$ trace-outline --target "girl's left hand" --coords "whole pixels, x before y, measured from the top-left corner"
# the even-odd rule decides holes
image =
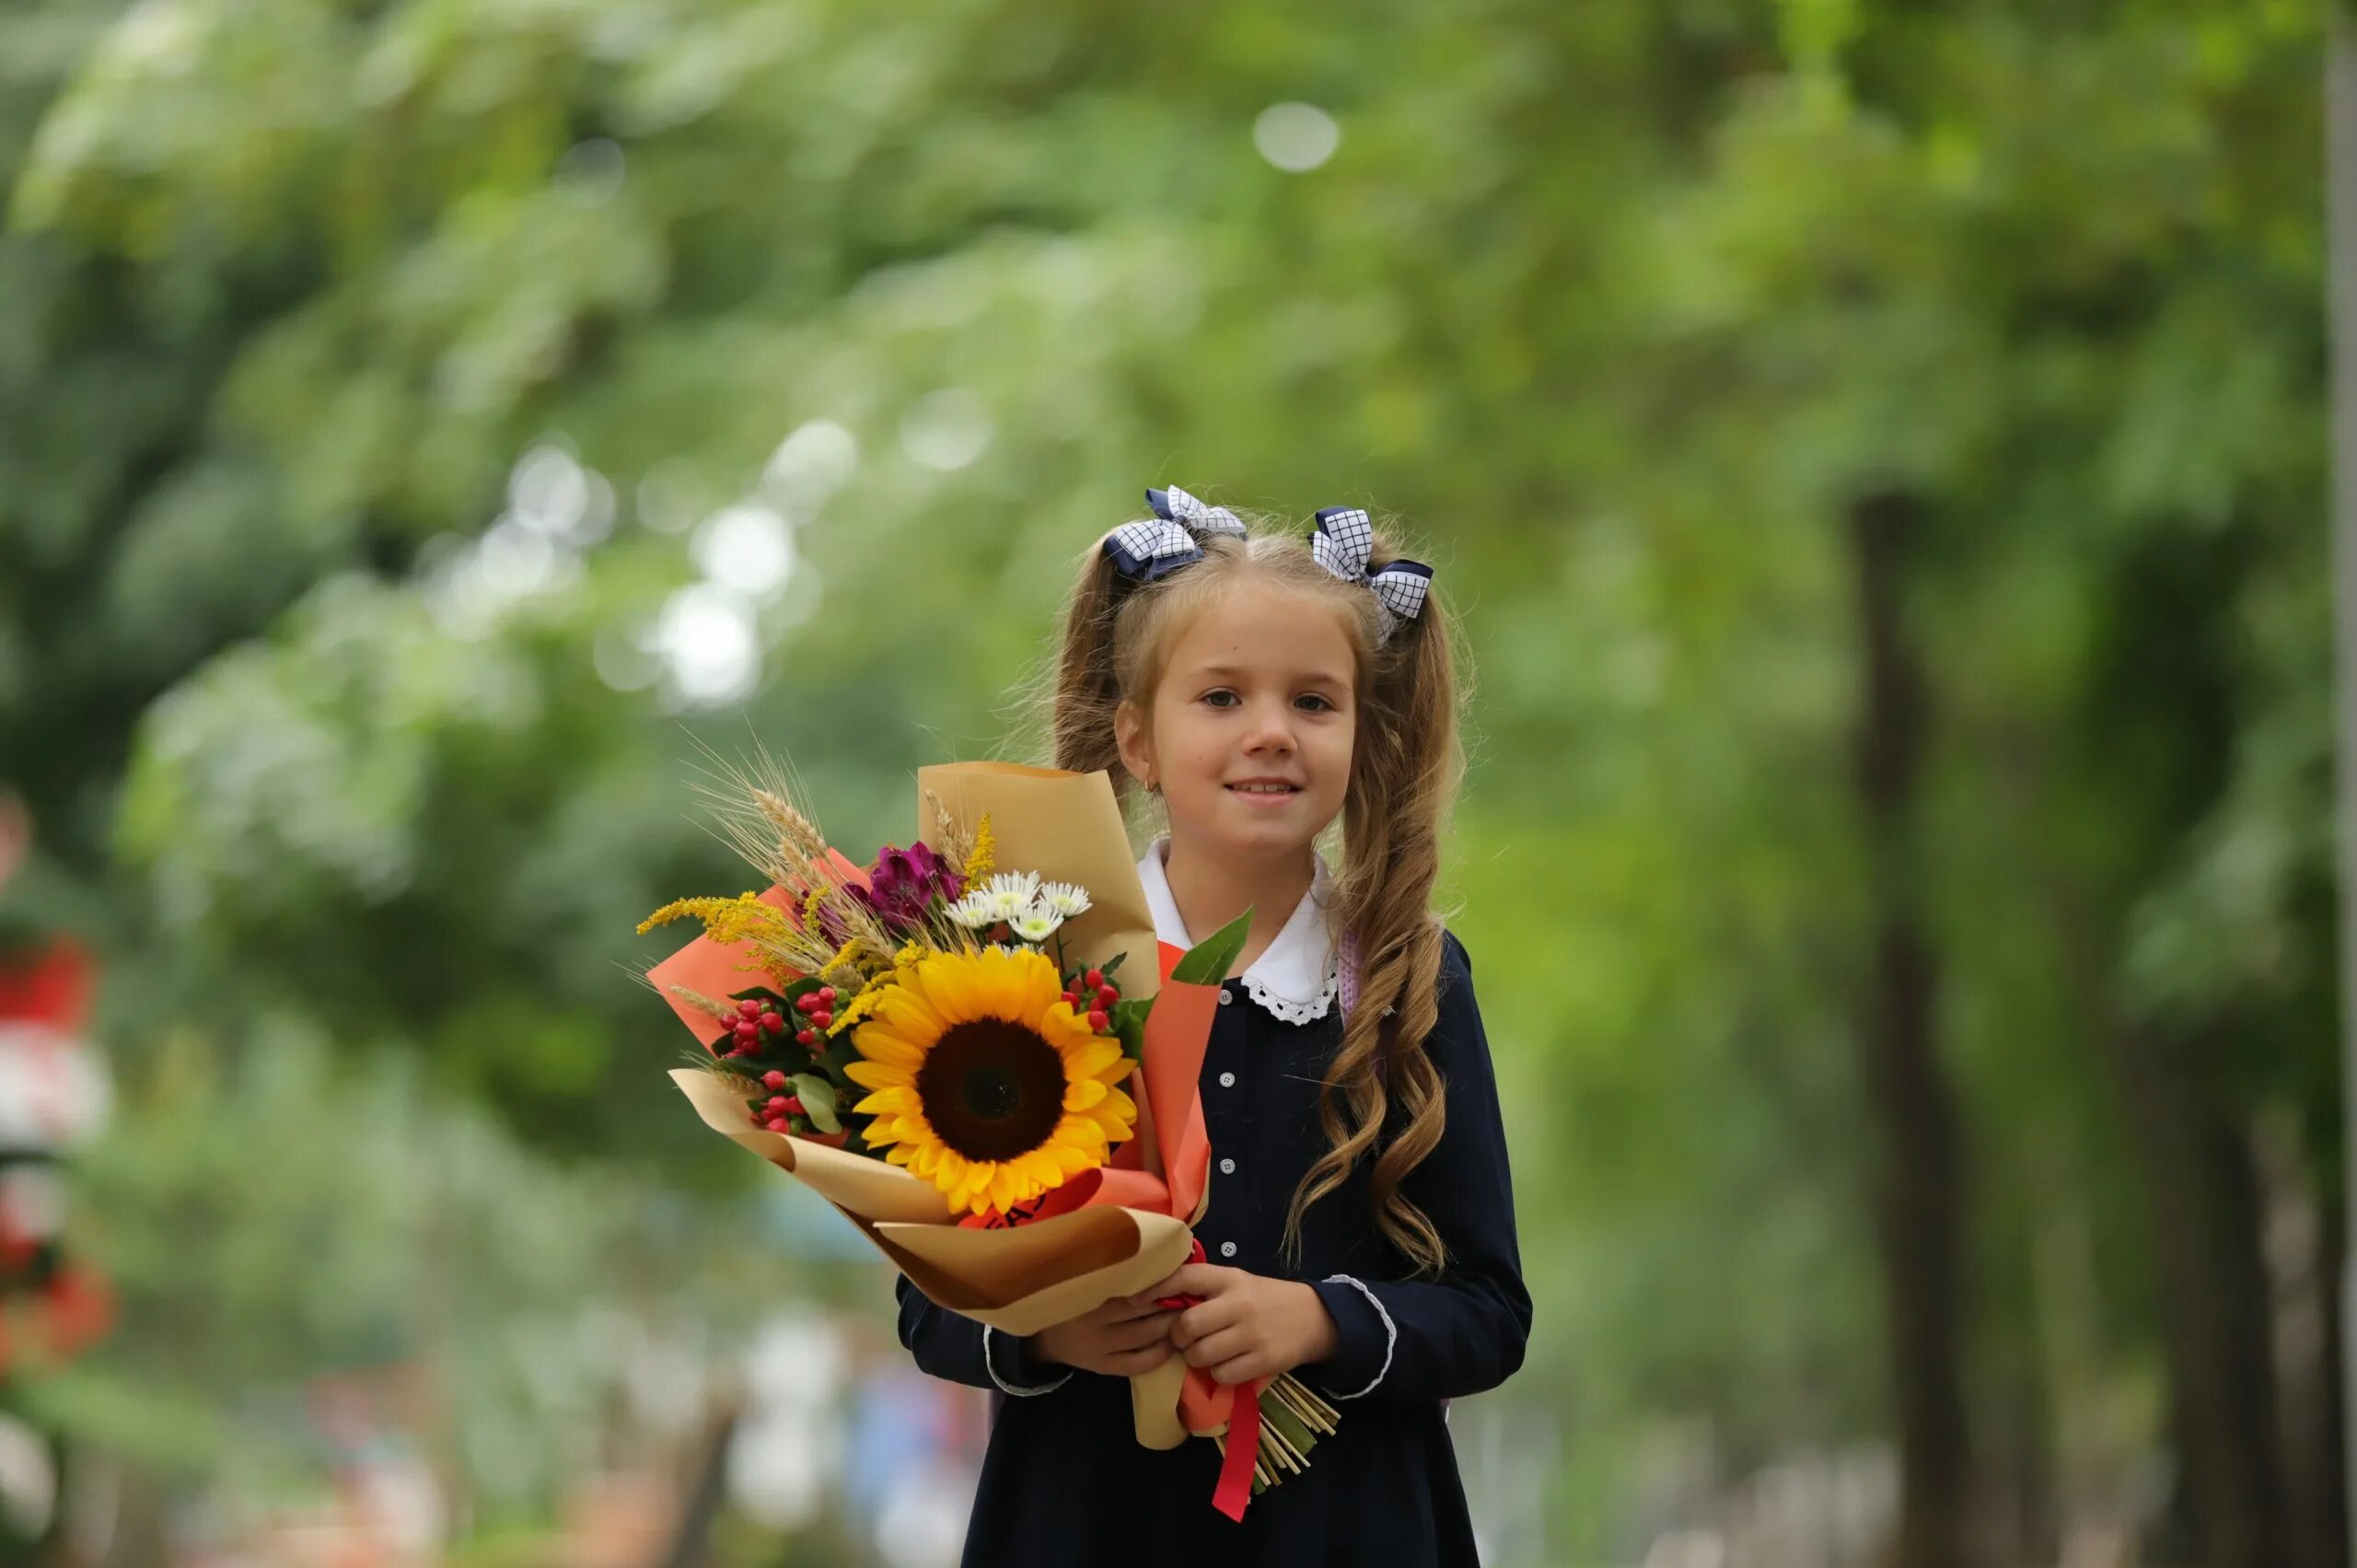
[[[1234,1268],[1190,1262],[1140,1296],[1150,1301],[1171,1295],[1199,1295],[1205,1299],[1179,1314],[1171,1327],[1171,1340],[1190,1365],[1209,1369],[1216,1382],[1228,1386],[1273,1378],[1300,1365],[1328,1359],[1336,1348],[1337,1330],[1318,1294],[1307,1284],[1258,1275]]]

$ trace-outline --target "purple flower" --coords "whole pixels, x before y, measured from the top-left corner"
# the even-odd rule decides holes
[[[852,895],[874,912],[889,929],[903,930],[918,923],[933,900],[954,900],[962,894],[962,877],[929,847],[920,842],[905,849],[886,845],[869,871],[869,887],[852,889]]]

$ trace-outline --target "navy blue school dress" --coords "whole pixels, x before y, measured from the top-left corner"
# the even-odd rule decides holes
[[[903,1279],[899,1283],[900,1337],[925,1373],[1001,1393],[962,1559],[967,1568],[1229,1568],[1437,1564],[1470,1568],[1478,1557],[1442,1402],[1495,1388],[1521,1365],[1533,1309],[1520,1271],[1509,1169],[1495,1081],[1464,947],[1446,935],[1435,1028],[1426,1046],[1446,1083],[1446,1133],[1403,1185],[1448,1243],[1450,1262],[1440,1277],[1417,1280],[1375,1224],[1366,1191],[1367,1163],[1305,1215],[1299,1265],[1283,1261],[1283,1228],[1292,1192],[1326,1145],[1317,1115],[1318,1086],[1341,1037],[1329,919],[1331,876],[1321,863],[1310,893],[1260,961],[1225,985],[1200,1080],[1213,1156],[1210,1208],[1196,1231],[1212,1262],[1312,1283],[1339,1330],[1332,1360],[1295,1369],[1341,1412],[1340,1431],[1317,1445],[1308,1469],[1254,1498],[1238,1524],[1212,1508],[1221,1455],[1206,1439],[1155,1452],[1136,1443],[1127,1380],[1036,1362],[1026,1344],[932,1304]],[[1164,875],[1159,840],[1139,866],[1162,940],[1190,946]]]

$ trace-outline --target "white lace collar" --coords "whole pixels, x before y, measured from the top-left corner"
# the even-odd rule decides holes
[[[1269,947],[1239,978],[1251,999],[1276,1018],[1302,1025],[1325,1016],[1337,994],[1336,950],[1329,911],[1334,883],[1322,856],[1317,857],[1310,889]],[[1159,939],[1184,948],[1193,947],[1168,885],[1165,866],[1169,840],[1157,837],[1137,866]]]

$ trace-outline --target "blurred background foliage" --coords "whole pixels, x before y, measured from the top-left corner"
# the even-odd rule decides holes
[[[2320,89],[2327,0],[2037,5],[1602,0],[1128,11],[1056,0],[16,0],[0,26],[0,772],[41,826],[0,919],[98,943],[117,1119],[80,1162],[76,1243],[115,1275],[125,1320],[105,1351],[14,1396],[124,1469],[129,1562],[242,1497],[301,1490],[307,1458],[271,1412],[330,1373],[412,1365],[460,1543],[540,1516],[586,1454],[577,1404],[613,1376],[615,1320],[725,1339],[780,1296],[875,1294],[749,1228],[754,1172],[713,1152],[656,1075],[678,1042],[633,970],[669,946],[629,928],[666,899],[743,883],[687,794],[702,746],[790,752],[840,842],[905,836],[918,762],[1010,749],[1073,561],[1154,482],[1293,517],[1347,502],[1398,515],[1460,609],[1479,662],[1474,766],[1453,843],[1452,919],[1476,955],[1509,1110],[1538,1334],[1525,1375],[1476,1409],[1543,1442],[1538,1521],[1496,1525],[1506,1562],[1897,1561],[2340,1566],[2341,1139],[2335,1061]],[[1824,1474],[1864,1499],[1782,1559],[1762,1480]]]

